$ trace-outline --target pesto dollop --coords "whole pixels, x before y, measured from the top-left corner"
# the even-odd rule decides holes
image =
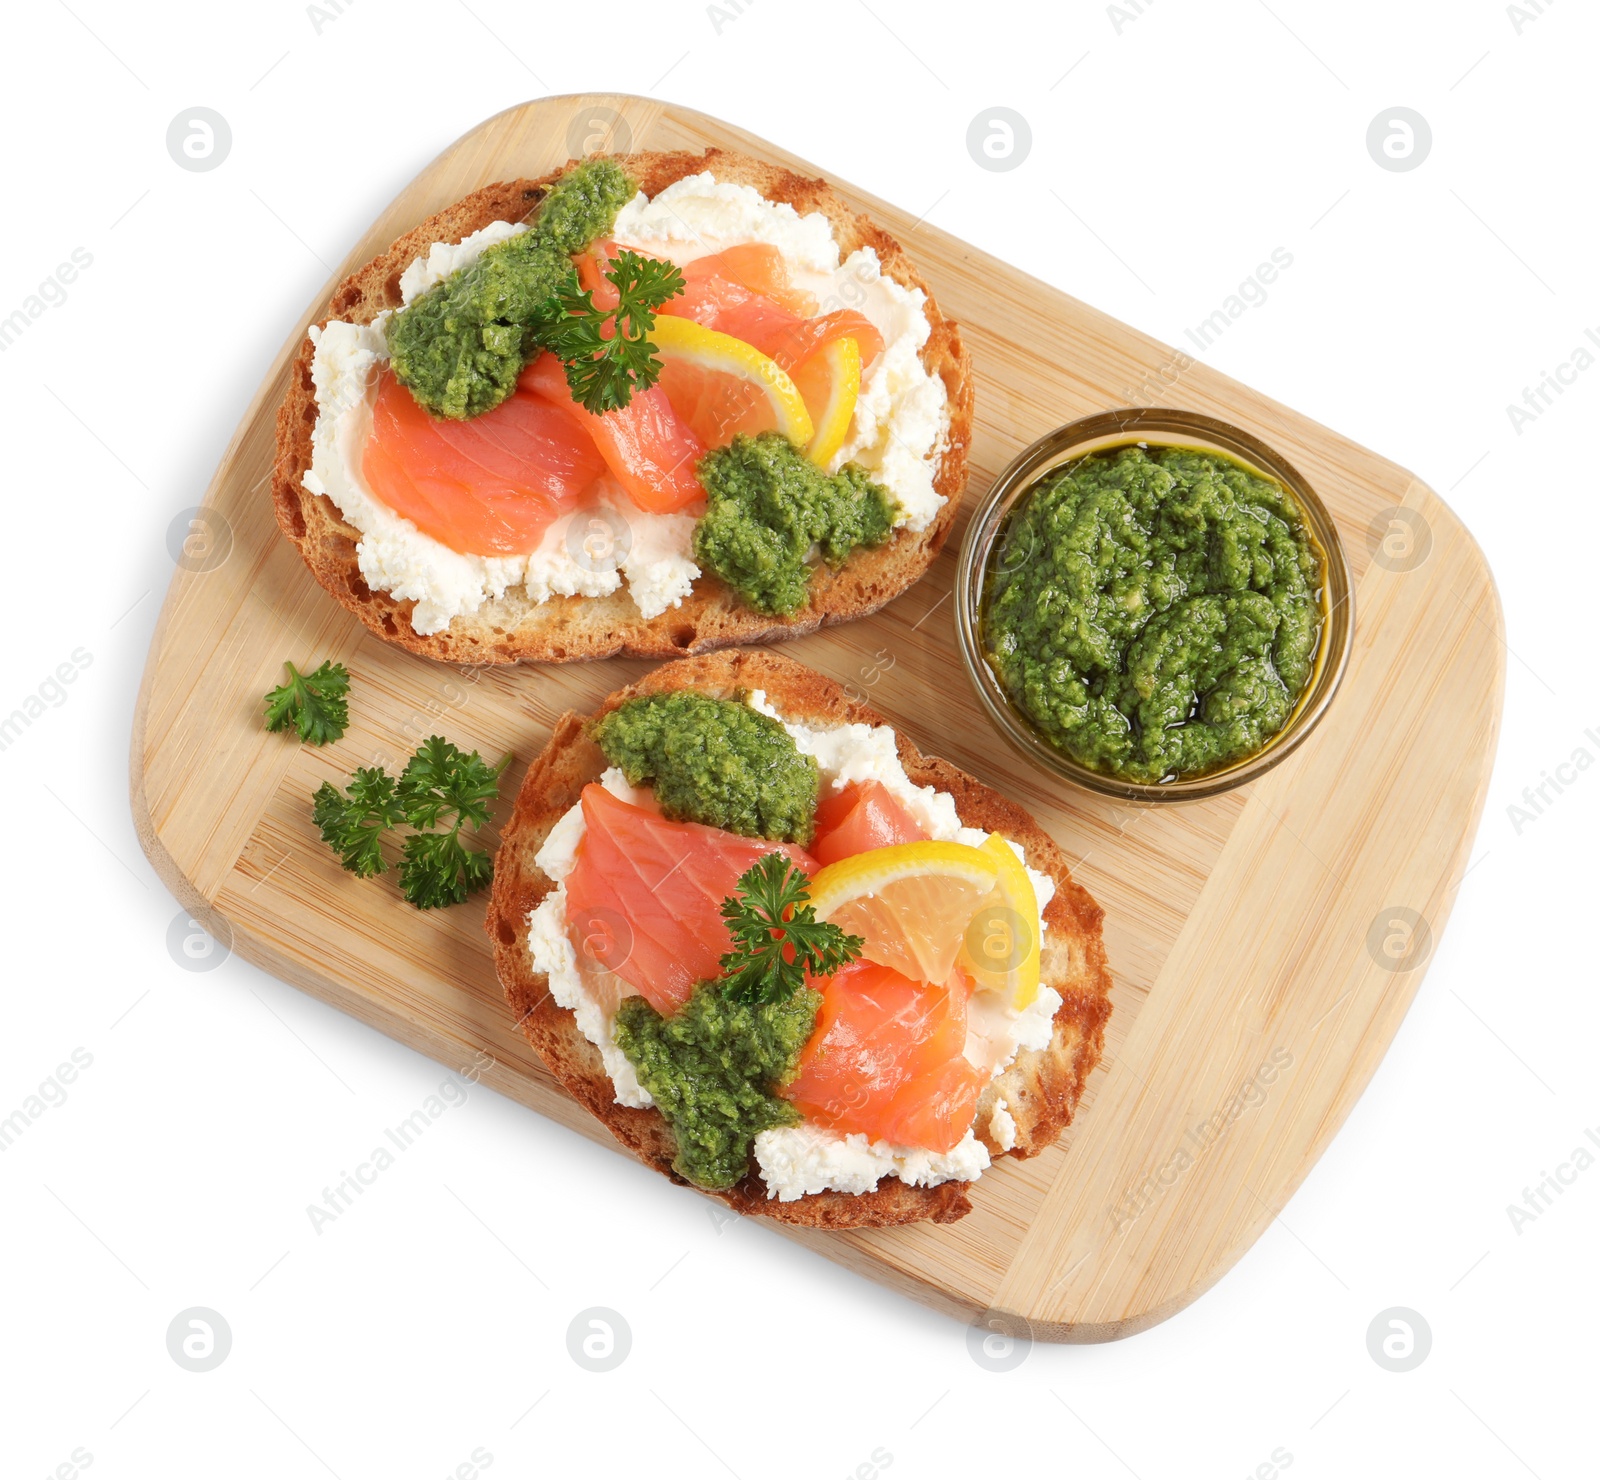
[[[673,1168],[688,1181],[710,1190],[731,1188],[746,1174],[753,1139],[763,1130],[797,1124],[801,1118],[793,1105],[772,1092],[794,1073],[800,1053],[812,1031],[822,999],[817,991],[805,987],[782,1001],[747,1004],[731,1000],[719,982],[700,983],[681,1009],[665,1018],[640,996],[625,997],[615,1019],[615,1038],[673,1131],[679,1148]]]
[[[808,559],[814,546],[830,565],[839,566],[857,546],[880,546],[892,533],[893,505],[888,492],[853,463],[832,474],[824,472],[779,432],[767,432],[755,437],[740,434],[727,446],[710,451],[696,467],[707,496],[707,511],[695,526],[692,545],[695,562],[719,576],[755,609],[768,614],[791,615],[806,603],[813,568]]]
[[[782,724],[742,703],[685,690],[640,696],[626,701],[598,722],[592,733],[609,763],[622,769],[631,786],[650,785],[665,817],[693,821],[750,837],[805,844],[812,838],[818,791],[818,770],[815,758],[802,754]]]
[[[485,250],[475,262],[429,289],[389,319],[387,335],[393,373],[423,407],[438,417],[466,419],[491,410],[511,394],[523,369],[539,348],[538,328],[553,317],[555,295],[579,290],[571,256],[611,229],[618,211],[635,193],[635,186],[614,161],[599,156],[579,163],[551,186],[529,230]]]
[[[1128,446],[1099,452],[1049,473],[1024,494],[997,538],[986,575],[982,638],[989,663],[1012,702],[1051,744],[1092,769],[1146,784],[1210,773],[1257,752],[1283,728],[1312,673],[1321,632],[1321,566],[1298,506],[1283,488],[1223,455],[1189,448]]]

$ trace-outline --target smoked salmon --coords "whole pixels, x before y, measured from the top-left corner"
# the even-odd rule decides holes
[[[821,799],[816,811],[814,836],[810,852],[824,866],[875,848],[927,840],[930,835],[881,781],[852,782],[839,791]]]
[[[720,976],[720,957],[733,947],[719,909],[724,899],[735,894],[738,878],[767,853],[782,852],[810,878],[818,871],[816,861],[800,846],[743,837],[714,827],[668,819],[622,800],[593,782],[580,794],[585,830],[567,886],[568,923],[576,939],[595,935],[606,941],[604,963],[663,1014],[671,1014],[687,1000],[696,983]]]
[[[983,1079],[978,1070],[963,1057],[972,980],[958,970],[945,985],[921,983],[863,958],[812,984],[824,994],[815,1029],[802,1052],[795,1077],[779,1090],[810,1122],[844,1133],[862,1133],[870,1139],[946,1152],[955,1146],[970,1129]]]
[[[791,286],[787,263],[778,247],[767,243],[745,243],[694,259],[680,268],[685,281],[684,291],[665,302],[661,311],[695,319],[713,328],[712,315],[759,297],[794,318],[814,315],[818,307],[815,296]],[[589,291],[596,306],[609,309],[617,306],[618,290],[604,275],[619,250],[615,240],[596,241],[576,262],[581,287]],[[658,255],[630,246],[626,250],[648,258]]]
[[[870,320],[854,310],[837,310],[813,318],[796,314],[770,298],[725,279],[713,278],[692,285],[692,291],[663,305],[660,312],[685,317],[747,342],[791,373],[828,342],[848,336],[857,340],[864,368],[884,350],[884,338]]]
[[[464,421],[435,421],[386,371],[374,407],[372,433],[363,454],[363,474],[374,495],[428,534],[460,553],[491,555],[529,553],[559,513],[572,509],[603,471],[609,471],[639,509],[653,513],[677,512],[705,497],[695,469],[709,446],[676,409],[661,384],[635,393],[625,408],[598,415],[574,402],[559,360],[545,352],[523,370],[515,395],[493,411]],[[749,242],[686,263],[684,292],[663,305],[662,313],[685,317],[747,342],[793,376],[817,415],[832,383],[815,356],[840,338],[855,338],[864,368],[883,350],[883,337],[865,316],[847,309],[815,316],[816,299],[792,285],[784,255],[771,244]],[[580,280],[599,308],[615,307],[618,290],[603,276],[617,245],[604,239],[576,258]],[[744,425],[738,414],[713,417],[725,441]]]
[[[864,370],[884,349],[884,337],[872,322],[856,310],[840,309],[818,315],[816,296],[791,286],[787,262],[776,245],[747,242],[684,264],[685,292],[666,301],[658,312],[691,319],[750,344],[791,374],[820,349],[837,338],[856,338]],[[614,241],[602,241],[579,259],[580,280],[599,307],[615,307],[617,290],[602,275],[618,249]]]
[[[489,412],[468,420],[435,420],[390,371],[383,372],[374,406],[371,433],[361,458],[364,478],[373,495],[424,533],[460,553],[484,555],[526,554],[537,548],[548,526],[562,513],[573,508],[606,467],[592,437],[544,398],[519,392]]]
[[[626,407],[602,414],[591,413],[572,399],[561,363],[549,352],[539,355],[522,373],[518,389],[535,394],[560,410],[590,439],[604,463],[637,507],[647,512],[674,512],[705,496],[694,469],[707,448],[674,411],[660,386],[635,391]]]
[[[865,316],[853,310],[838,310],[818,317],[779,324],[768,314],[755,323],[744,323],[738,313],[729,316],[730,326],[723,331],[745,339],[793,375],[818,351],[834,340],[848,337],[857,340],[863,370],[883,351],[884,343],[881,333]]]
[[[695,259],[683,267],[687,294],[703,288],[712,292],[723,291],[718,285],[736,284],[747,292],[761,295],[791,313],[805,317],[815,314],[818,306],[814,295],[792,285],[787,261],[778,247],[770,243],[752,242],[733,246],[716,253]]]

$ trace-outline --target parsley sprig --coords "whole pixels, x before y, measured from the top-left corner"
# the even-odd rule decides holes
[[[541,327],[538,339],[562,361],[573,398],[591,412],[602,413],[626,407],[635,391],[654,386],[663,368],[650,337],[656,308],[684,291],[684,278],[675,264],[621,249],[603,275],[618,291],[619,301],[613,310],[597,307],[589,290],[558,295],[559,312]]]
[[[420,910],[463,902],[471,892],[490,883],[494,861],[487,851],[466,848],[459,838],[464,824],[476,828],[485,824],[498,793],[499,778],[510,756],[493,768],[474,751],[469,755],[441,737],[431,735],[408,761],[396,789],[409,826],[417,830],[405,840],[400,871],[401,892]],[[445,831],[430,832],[446,814],[453,814],[453,821]]]
[[[475,751],[468,754],[440,736],[430,736],[410,758],[397,780],[378,767],[357,769],[346,793],[325,781],[313,798],[313,818],[324,840],[339,854],[343,867],[363,878],[386,872],[389,866],[380,849],[384,832],[403,823],[413,829],[403,842],[398,874],[402,895],[419,910],[461,903],[492,879],[493,859],[489,852],[465,844],[463,828],[484,826],[498,794],[498,783],[511,756],[492,767]]]
[[[289,681],[265,695],[265,726],[268,731],[279,732],[294,726],[302,741],[319,746],[341,738],[348,725],[348,701],[349,673],[343,665],[329,660],[310,673],[301,674],[291,662],[284,662]]]
[[[313,797],[313,818],[325,842],[339,853],[343,868],[362,878],[385,872],[388,866],[379,847],[383,831],[401,821],[404,813],[396,794],[395,781],[380,767],[356,769],[346,795],[325,781]]]
[[[724,900],[720,909],[736,948],[721,957],[724,990],[733,1000],[749,1003],[785,1001],[804,985],[806,974],[829,975],[860,956],[865,941],[828,922],[818,921],[809,900],[809,882],[805,874],[783,853],[771,852],[737,879],[737,894]]]

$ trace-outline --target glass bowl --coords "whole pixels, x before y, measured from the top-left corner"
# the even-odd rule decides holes
[[[1153,408],[1108,411],[1066,425],[1032,443],[1005,468],[972,515],[961,547],[956,584],[958,640],[967,673],[990,719],[1011,744],[1045,771],[1102,795],[1143,802],[1172,802],[1210,797],[1253,780],[1289,755],[1306,738],[1328,708],[1345,672],[1353,639],[1352,580],[1334,522],[1320,498],[1291,464],[1254,436],[1224,422],[1195,412]],[[991,550],[1007,515],[1042,475],[1089,453],[1139,443],[1177,446],[1222,453],[1285,488],[1300,507],[1323,568],[1321,637],[1312,676],[1283,729],[1258,751],[1219,770],[1159,784],[1138,782],[1093,770],[1052,746],[1011,702],[984,655],[981,637],[982,603]]]

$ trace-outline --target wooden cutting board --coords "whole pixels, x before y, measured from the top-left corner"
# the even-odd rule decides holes
[[[1313,738],[1253,786],[1206,802],[1149,808],[1097,798],[1043,776],[996,739],[960,670],[949,591],[965,516],[928,576],[878,616],[791,643],[785,651],[854,688],[913,737],[1034,810],[1102,906],[1116,990],[1106,1049],[1072,1127],[1047,1154],[995,1167],[974,1186],[974,1211],[958,1225],[849,1233],[787,1232],[827,1256],[966,1320],[998,1310],[1026,1317],[1038,1339],[1100,1341],[1142,1330],[1181,1309],[1225,1273],[1279,1212],[1341,1125],[1392,1040],[1445,924],[1483,804],[1501,711],[1504,641],[1494,581],[1476,544],[1435,493],[1399,467],[884,202],[832,181],[903,242],[967,337],[978,379],[969,507],[1019,448],[1060,423],[1137,400],[1199,410],[1242,426],[1278,449],[1310,480],[1336,517],[1355,578],[1355,650],[1341,692]],[[493,1055],[487,1083],[538,1111],[610,1144],[605,1132],[558,1089],[510,1025],[482,929],[482,902],[422,915],[403,904],[390,881],[359,881],[341,871],[310,825],[310,793],[363,763],[397,764],[432,731],[490,755],[513,751],[500,816],[562,711],[584,711],[648,666],[629,661],[462,671],[381,644],[319,589],[276,527],[266,486],[288,360],[339,278],[432,213],[490,181],[541,174],[585,149],[732,147],[816,174],[785,150],[703,114],[621,94],[547,98],[492,117],[432,162],[375,223],[288,337],[228,449],[168,594],[143,678],[132,738],[132,804],[140,838],[157,871],[181,901],[249,960],[451,1067]],[[352,728],[321,751],[262,731],[259,696],[281,679],[280,663],[333,657],[352,671]]]

